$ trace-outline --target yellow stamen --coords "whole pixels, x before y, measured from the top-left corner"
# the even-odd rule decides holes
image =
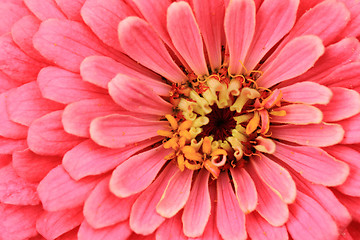
[[[176,142],[178,142],[178,138],[177,137],[173,137],[175,138],[172,138],[163,144],[163,147],[166,149],[173,148],[175,150],[179,147],[178,143]]]
[[[220,173],[220,169],[214,165],[211,161],[207,160],[204,163],[205,168],[210,172],[215,179],[217,179]]]
[[[174,152],[171,153],[164,157],[164,160],[170,160],[175,158],[176,157],[176,153]]]
[[[187,120],[183,122],[182,122],[179,127],[179,131],[186,130],[190,129],[192,125],[192,121],[188,120]]]
[[[192,138],[190,133],[188,132],[190,131],[185,130],[181,130],[179,134],[180,136],[186,138],[184,139],[190,140]]]
[[[166,137],[172,137],[173,135],[174,134],[170,131],[162,130],[158,130],[157,133],[158,135]]]
[[[260,117],[258,112],[256,110],[254,113],[254,117],[250,120],[246,128],[246,134],[250,135],[252,133],[256,130],[259,125],[260,121]]]
[[[179,155],[177,158],[177,160],[178,166],[181,171],[184,171],[185,167],[185,160],[183,155]]]
[[[178,123],[175,118],[171,115],[170,114],[166,114],[165,117],[169,122],[173,130],[176,130],[178,127]]]
[[[223,149],[218,149],[214,150],[211,154],[211,156],[216,156],[223,155],[227,156],[227,152]]]
[[[209,137],[205,137],[203,142],[202,149],[203,153],[208,154],[212,153],[211,152],[211,139],[210,141]]]
[[[192,164],[188,161],[186,159],[185,164],[185,165],[188,169],[193,170],[197,170],[201,168],[201,164]]]
[[[277,116],[286,116],[286,111],[285,110],[282,110],[278,111],[272,111],[268,112],[272,115]]]

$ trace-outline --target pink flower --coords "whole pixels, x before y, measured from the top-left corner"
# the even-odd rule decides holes
[[[115,239],[296,239],[359,239],[360,223],[360,3],[356,0],[190,0],[186,1],[150,0],[3,0],[0,4],[0,120],[0,239],[84,239],[88,240]]]

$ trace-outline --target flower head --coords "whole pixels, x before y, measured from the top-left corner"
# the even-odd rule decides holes
[[[203,0],[182,1],[154,0],[96,0],[64,1],[12,0],[0,3],[0,11],[4,11],[0,60],[0,103],[2,124],[0,128],[0,185],[1,239],[28,239],[32,237],[50,239],[256,239],[355,239],[359,236],[360,174],[359,124],[360,120],[360,62],[359,23],[360,3],[356,0],[307,1],[303,0]]]

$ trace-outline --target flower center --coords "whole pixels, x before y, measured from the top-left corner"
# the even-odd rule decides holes
[[[243,166],[250,157],[258,152],[273,153],[275,149],[275,145],[269,137],[269,131],[271,115],[285,115],[285,112],[275,110],[280,106],[282,94],[279,90],[272,91],[257,86],[256,80],[261,73],[255,71],[248,74],[233,76],[229,74],[227,68],[222,68],[210,76],[197,76],[193,74],[188,74],[189,81],[181,84],[174,84],[170,93],[170,101],[174,106],[172,115],[166,115],[165,117],[171,127],[170,131],[158,131],[158,134],[165,137],[163,144],[164,148],[173,149],[173,153],[167,156],[165,160],[174,160],[181,170],[186,169],[195,170],[206,168],[214,178],[218,177],[220,172],[239,165]]]

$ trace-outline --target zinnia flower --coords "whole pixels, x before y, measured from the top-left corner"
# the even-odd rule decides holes
[[[0,239],[82,239],[86,240],[119,239],[223,239],[227,240],[254,239],[293,239],[297,240],[360,239],[360,42],[360,2],[356,0],[192,0],[185,1],[147,0],[4,0],[0,4],[0,91],[0,143]]]

